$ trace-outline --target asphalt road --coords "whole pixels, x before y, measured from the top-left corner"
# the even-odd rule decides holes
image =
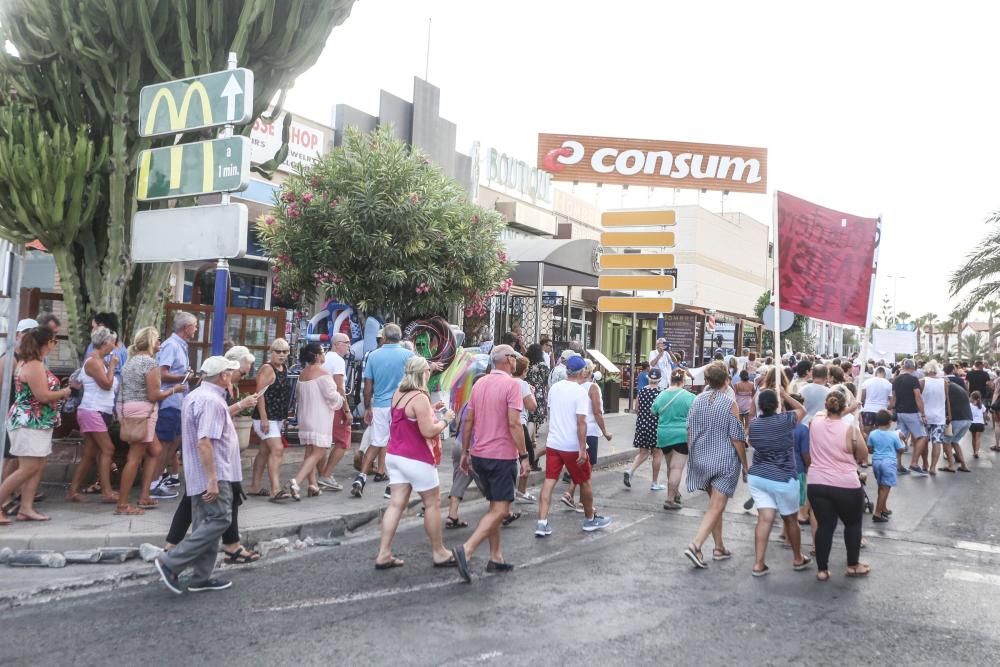
[[[408,561],[402,569],[374,572],[377,527],[336,547],[309,550],[284,559],[224,571],[235,583],[229,591],[175,596],[155,581],[4,611],[0,663],[18,665],[94,665],[117,661],[181,664],[513,665],[562,664],[780,664],[997,664],[1000,646],[1000,607],[993,602],[1000,591],[1000,544],[993,492],[997,479],[991,460],[983,460],[973,475],[904,480],[890,503],[896,514],[886,530],[865,524],[869,545],[861,555],[874,569],[868,579],[844,579],[844,545],[835,541],[831,582],[816,582],[813,571],[793,572],[790,552],[782,549],[774,531],[768,561],[774,574],[760,579],[751,578],[753,514],[742,512],[743,486],[726,517],[727,544],[735,557],[695,571],[681,553],[696,527],[705,498],[685,493],[685,510],[669,513],[660,509],[663,493],[650,492],[640,478],[631,491],[622,487],[620,469],[597,472],[598,503],[615,522],[604,532],[586,534],[580,531],[580,515],[558,507],[552,514],[553,536],[542,541],[533,536],[534,518],[531,511],[504,532],[505,556],[519,567],[512,574],[485,574],[485,545],[473,559],[473,584],[461,584],[455,570],[433,569],[420,519],[406,519],[397,537],[394,553]],[[485,507],[480,502],[463,509],[466,520],[478,519]],[[446,532],[446,543],[455,544],[469,529]]]

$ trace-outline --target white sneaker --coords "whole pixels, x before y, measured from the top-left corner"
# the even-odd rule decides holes
[[[331,475],[325,478],[320,478],[318,481],[318,485],[323,488],[334,491],[341,491],[343,488],[341,484],[335,480],[335,478]]]
[[[661,491],[666,490],[666,486],[660,483],[654,483],[650,485],[650,490],[653,491]]]
[[[537,498],[529,493],[523,493],[519,491],[516,491],[516,500],[519,502],[528,504],[537,502]]]

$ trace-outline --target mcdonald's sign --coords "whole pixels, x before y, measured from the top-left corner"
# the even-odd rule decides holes
[[[239,125],[248,123],[252,117],[254,79],[252,70],[238,68],[143,87],[140,92],[139,111],[139,136],[148,137],[179,133],[229,124]]]
[[[240,191],[247,188],[250,170],[251,142],[247,137],[237,136],[142,151],[139,156],[139,165],[137,177],[137,198],[142,201],[194,196],[211,193]]]

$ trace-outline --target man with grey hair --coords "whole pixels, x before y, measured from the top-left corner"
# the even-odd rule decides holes
[[[324,369],[333,377],[337,390],[343,401],[342,408],[335,412],[333,427],[333,445],[325,462],[320,468],[318,484],[322,487],[334,491],[342,491],[342,486],[333,476],[336,467],[351,446],[351,435],[352,415],[346,392],[346,358],[350,353],[350,338],[344,333],[335,333],[331,339],[331,346],[325,357]]]
[[[366,473],[374,457],[378,457],[377,472],[373,479],[377,482],[387,481],[388,477],[385,473],[385,451],[388,444],[391,419],[391,399],[404,375],[405,363],[415,353],[401,346],[402,332],[398,325],[390,323],[383,326],[383,336],[384,344],[378,349],[371,352],[363,372],[364,384],[363,398],[365,407],[364,422],[372,429],[370,445],[363,457],[361,471],[352,483],[351,496],[361,498],[367,479]]]
[[[927,477],[927,472],[917,464],[922,455],[926,454],[927,432],[924,422],[924,405],[919,381],[915,375],[916,366],[913,359],[905,359],[899,374],[892,382],[892,392],[888,407],[889,412],[896,410],[899,429],[904,438],[908,436],[912,439],[913,451],[910,468],[899,465],[898,472],[902,474],[912,473],[921,477]]]
[[[184,569],[191,567],[194,571],[186,590],[194,592],[223,590],[230,587],[232,582],[212,577],[218,555],[221,537],[229,527],[232,519],[233,485],[242,481],[239,441],[225,398],[226,391],[232,382],[232,372],[239,369],[240,362],[221,356],[214,356],[205,360],[201,368],[204,378],[201,384],[184,399],[182,407],[182,433],[186,491],[192,502],[192,532],[171,550],[164,552],[155,559],[154,564],[164,584],[174,593],[181,594],[184,590],[178,578]]]
[[[521,476],[528,476],[530,466],[520,419],[523,403],[520,385],[511,375],[520,356],[510,345],[501,344],[493,348],[490,354],[493,370],[474,384],[466,409],[465,419],[462,428],[462,454],[460,465],[464,471],[474,471],[482,486],[485,498],[489,501],[489,509],[466,542],[452,550],[461,576],[467,583],[471,581],[468,558],[484,540],[489,540],[490,554],[486,572],[509,572],[515,568],[502,556],[500,526],[510,512],[511,503],[515,500],[515,482],[518,475],[518,460]]]
[[[161,499],[169,499],[178,497],[176,489],[180,484],[177,451],[181,441],[181,410],[183,399],[182,394],[172,394],[160,403],[156,425],[156,435],[163,447],[160,466],[163,471],[162,477],[154,482],[151,488],[151,497]],[[157,355],[157,363],[160,368],[161,388],[166,391],[176,385],[184,383],[191,372],[188,350],[188,342],[196,337],[198,329],[198,319],[190,313],[179,310],[173,318],[173,334],[163,342]]]

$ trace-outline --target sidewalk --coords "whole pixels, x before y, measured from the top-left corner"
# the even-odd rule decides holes
[[[13,521],[11,526],[0,527],[0,548],[52,550],[56,551],[92,549],[107,546],[138,546],[146,542],[162,546],[179,499],[162,501],[159,508],[135,517],[113,515],[114,505],[101,504],[99,495],[87,503],[70,503],[63,501],[67,484],[46,481],[41,488],[48,496],[37,508],[51,517],[51,521],[42,523]],[[369,481],[362,499],[351,498],[348,489],[355,472],[350,453],[342,461],[334,475],[346,488],[340,492],[324,491],[322,497],[306,498],[304,489],[301,503],[290,500],[279,503],[268,502],[267,498],[251,497],[240,507],[239,517],[242,542],[248,545],[282,537],[337,537],[377,519],[388,502],[382,497],[386,484]],[[606,415],[608,429],[615,435],[611,442],[601,440],[598,466],[610,466],[629,459],[635,454],[631,445],[634,428],[634,416],[627,413]],[[447,504],[447,490],[451,485],[452,468],[450,452],[453,440],[445,442],[445,455],[439,469],[442,486],[442,502]],[[280,480],[286,481],[296,472],[303,455],[303,448],[286,449]],[[244,488],[248,487],[252,462],[256,449],[244,452]],[[536,471],[529,479],[529,485],[539,486],[544,474]],[[465,495],[467,499],[478,498],[474,484]],[[413,493],[409,507],[419,506],[420,497]],[[544,444],[545,429],[538,436]]]

